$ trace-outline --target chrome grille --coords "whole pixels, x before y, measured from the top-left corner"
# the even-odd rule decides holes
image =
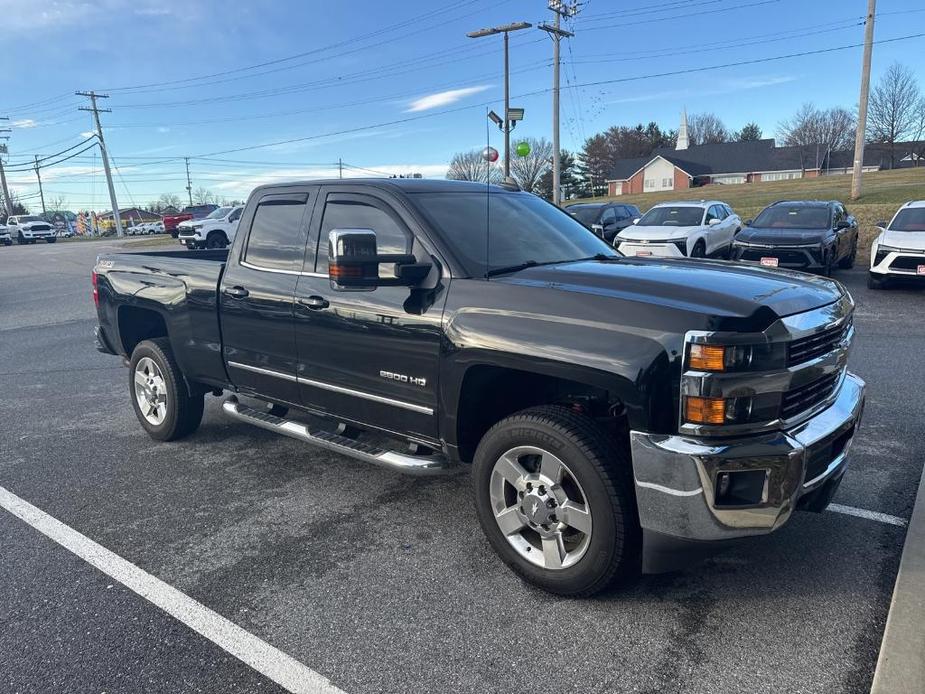
[[[851,329],[852,321],[850,317],[845,323],[806,337],[795,340],[788,345],[788,366],[799,365],[835,350]]]
[[[783,394],[781,402],[781,419],[786,420],[806,411],[823,402],[831,396],[840,377],[840,373],[834,373],[822,377],[808,384],[789,390]]]

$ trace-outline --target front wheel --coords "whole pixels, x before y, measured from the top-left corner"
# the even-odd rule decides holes
[[[47,238],[46,241],[46,243],[50,244],[55,243],[57,239],[55,238]]]
[[[134,349],[130,363],[130,377],[129,384],[132,405],[139,422],[152,438],[161,441],[170,441],[183,438],[197,429],[203,416],[204,396],[203,392],[189,393],[183,376],[176,362],[167,337],[141,341]]]
[[[701,240],[696,243],[691,251],[690,256],[692,258],[706,258],[706,244]]]
[[[619,579],[637,575],[640,566],[641,542],[627,453],[618,448],[592,420],[563,406],[547,406],[524,410],[495,424],[479,443],[472,469],[477,515],[488,540],[505,563],[525,580],[552,593],[568,596],[586,596],[597,593]]]
[[[207,237],[206,247],[210,249],[220,249],[225,248],[228,244],[226,237],[220,232],[214,232]]]
[[[858,249],[857,242],[855,242],[849,255],[842,259],[839,263],[839,267],[843,269],[852,269],[855,264]]]
[[[887,281],[886,278],[880,278],[872,273],[868,273],[867,287],[872,290],[880,290],[886,288]]]

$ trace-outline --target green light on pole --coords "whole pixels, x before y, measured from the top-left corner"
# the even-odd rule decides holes
[[[525,157],[529,155],[531,150],[529,143],[525,141],[519,142],[516,147],[516,154],[521,157]]]

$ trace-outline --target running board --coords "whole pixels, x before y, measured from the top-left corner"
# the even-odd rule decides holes
[[[304,424],[276,416],[260,410],[243,405],[234,395],[223,401],[222,407],[225,413],[235,419],[338,453],[404,473],[419,475],[429,475],[444,474],[455,469],[444,456],[437,454],[422,456],[409,455],[387,450],[321,429],[313,430]]]

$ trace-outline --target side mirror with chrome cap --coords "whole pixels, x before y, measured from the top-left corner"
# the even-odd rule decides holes
[[[412,254],[378,254],[376,232],[371,229],[352,228],[354,229],[334,229],[329,234],[329,278],[333,289],[344,291],[371,291],[380,286],[413,286],[419,284],[429,273],[432,267],[430,263],[418,263]],[[395,269],[395,277],[379,277],[379,264],[394,263]]]

